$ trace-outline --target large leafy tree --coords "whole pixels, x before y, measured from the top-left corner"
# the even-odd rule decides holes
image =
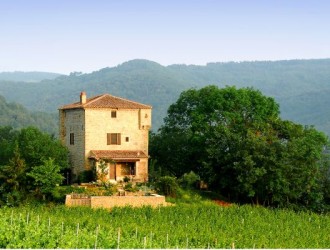
[[[14,205],[17,204],[32,194],[36,194],[45,197],[49,194],[51,189],[57,184],[60,184],[63,178],[60,173],[64,171],[68,166],[68,150],[55,138],[33,127],[24,128],[19,131],[13,130],[9,127],[0,127],[0,156],[2,157],[0,160],[0,204]]]
[[[0,206],[3,202],[8,205],[15,205],[25,196],[27,192],[26,171],[26,166],[25,161],[21,158],[17,144],[14,149],[13,156],[9,161],[8,165],[0,166]]]
[[[235,87],[228,87],[221,89],[215,86],[208,86],[199,90],[193,89],[183,92],[177,101],[169,107],[165,122],[158,134],[151,136],[151,156],[156,159],[160,166],[179,176],[191,170],[197,173],[214,188],[235,199],[273,205],[288,206],[294,204],[303,204],[307,206],[323,201],[318,181],[320,177],[319,164],[324,146],[327,142],[327,138],[320,132],[311,127],[304,127],[289,121],[284,121],[280,119],[279,105],[272,98],[264,96],[260,91],[249,88],[236,89]]]
[[[50,159],[44,161],[42,165],[33,167],[32,169],[27,175],[33,178],[33,182],[35,187],[35,193],[42,196],[45,201],[47,195],[51,194],[56,185],[62,184],[61,183],[64,178],[60,173],[60,166],[54,163],[54,160],[50,158]]]
[[[58,140],[46,133],[41,132],[40,130],[34,127],[28,127],[20,130],[18,138],[19,147],[22,157],[30,168],[34,166],[39,166],[43,164],[45,160],[51,158],[59,165],[62,170],[68,167],[68,152],[67,148],[62,145],[59,140]]]

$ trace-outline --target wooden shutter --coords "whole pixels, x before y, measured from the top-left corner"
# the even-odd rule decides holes
[[[111,145],[111,133],[107,133],[107,145]]]
[[[117,145],[121,145],[121,134],[119,133],[117,133]]]
[[[121,145],[121,134],[119,133],[107,133],[107,145]]]

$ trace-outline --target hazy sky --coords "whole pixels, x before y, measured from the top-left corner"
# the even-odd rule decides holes
[[[0,0],[0,71],[45,71],[63,73],[69,73],[74,71],[91,72],[106,67],[112,67],[132,59],[148,59],[164,65],[175,64],[194,64],[203,65],[208,62],[271,60],[323,58],[330,58],[330,0],[171,0]]]

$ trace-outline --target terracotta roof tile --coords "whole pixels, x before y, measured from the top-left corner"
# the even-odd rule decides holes
[[[148,157],[143,151],[135,150],[91,150],[89,158],[96,159],[96,160],[103,159],[122,160],[131,159],[135,159],[137,160],[141,158],[148,158]]]
[[[116,97],[109,94],[104,94],[97,96],[94,97],[86,99],[86,103],[82,104],[79,102],[74,103],[62,106],[58,109],[78,109],[97,108],[103,108],[124,109],[151,109],[152,107],[148,105],[143,104],[129,100],[120,97]]]

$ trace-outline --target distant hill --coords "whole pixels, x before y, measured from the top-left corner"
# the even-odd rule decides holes
[[[16,103],[7,103],[4,97],[0,96],[0,126],[10,126],[16,129],[20,129],[29,126],[33,126],[38,128],[43,131],[47,132],[50,134],[57,135],[58,131],[58,127],[57,116],[56,114],[51,114],[43,112],[35,112],[29,111],[21,105]]]
[[[13,72],[0,72],[0,82],[1,80],[6,81],[15,81],[34,82],[39,82],[46,79],[50,79],[50,80],[54,79],[59,76],[61,76],[62,75],[57,73],[43,72],[28,72],[17,71]]]
[[[265,95],[274,97],[281,107],[281,114],[283,118],[307,125],[313,125],[330,135],[330,99],[328,95],[330,91],[330,59],[322,59],[318,60],[294,60],[282,61],[210,63],[205,66],[183,65],[172,65],[165,67],[155,62],[144,60],[133,60],[111,68],[106,68],[87,74],[77,74],[73,73],[68,76],[60,76],[52,80],[44,80],[39,82],[7,81],[0,81],[0,95],[5,96],[7,100],[14,101],[22,104],[31,110],[37,111],[56,112],[59,106],[79,100],[80,91],[87,91],[87,97],[103,93],[108,93],[151,105],[153,106],[153,129],[157,130],[162,123],[169,105],[176,101],[182,91],[193,87],[198,88],[212,84],[222,87],[229,85],[234,85],[238,87],[253,87],[262,91]]]

